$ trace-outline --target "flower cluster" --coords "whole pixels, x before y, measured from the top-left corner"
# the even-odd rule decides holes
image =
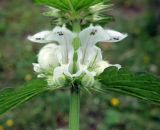
[[[64,86],[67,81],[73,82],[76,79],[81,79],[81,81],[82,85],[87,86],[93,86],[94,84],[95,77],[102,73],[104,69],[110,66],[115,66],[119,68],[121,67],[120,65],[116,64],[114,65],[110,64],[102,59],[102,53],[100,48],[96,46],[97,43],[102,42],[116,42],[120,41],[126,37],[127,37],[127,34],[123,34],[113,30],[108,29],[104,29],[100,26],[95,26],[91,25],[80,32],[78,33],[73,32],[68,29],[64,26],[60,27],[56,26],[53,30],[49,31],[48,30],[40,32],[32,36],[28,36],[28,39],[33,42],[38,43],[47,43],[40,51],[38,55],[38,63],[33,63],[34,69],[34,71],[38,73],[38,77],[41,78],[46,78],[48,82],[49,85],[62,86]],[[76,50],[73,46],[73,42],[75,38],[79,38],[80,42],[80,47]],[[77,54],[77,58],[73,58],[75,54]]]

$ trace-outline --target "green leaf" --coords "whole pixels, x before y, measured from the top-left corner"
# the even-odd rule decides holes
[[[68,28],[69,27],[73,25],[71,24],[76,21],[77,22],[79,22],[82,26],[82,28],[90,25],[90,23],[94,24],[98,24],[103,25],[109,22],[113,21],[113,17],[109,15],[106,14],[106,13],[113,5],[111,4],[111,0],[35,0],[35,3],[42,5],[46,5],[48,6],[48,10],[42,14],[44,15],[52,18],[52,25],[57,26],[57,25],[62,26],[60,25],[66,24]]]
[[[62,1],[58,0],[33,0],[36,2],[34,3],[46,5],[62,10],[68,10],[68,8],[69,10],[68,5],[66,5],[65,0],[60,0]]]
[[[94,88],[96,89],[104,92],[111,91],[129,95],[140,98],[146,100],[152,101],[160,104],[160,79],[150,74],[146,73],[133,73],[123,68],[119,70],[115,67],[110,67],[106,69],[105,70],[100,76],[100,81],[103,85],[102,84],[101,88]]]
[[[5,89],[0,91],[0,115],[8,111],[9,110],[10,110],[23,103],[24,103],[33,97],[38,95],[46,91],[47,91],[48,87],[47,88],[47,83],[43,80],[34,80],[20,87],[14,89],[10,88]]]
[[[48,5],[49,6],[56,8],[60,10],[71,10],[73,9],[75,11],[81,10],[82,9],[87,8],[94,5],[105,1],[103,0],[35,0],[35,3]]]

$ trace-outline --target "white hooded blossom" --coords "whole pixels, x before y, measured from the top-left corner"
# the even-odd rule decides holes
[[[59,49],[59,45],[58,47],[57,45],[52,43],[53,44],[48,44],[42,48],[38,55],[38,62],[42,69],[46,70],[50,68],[53,69],[59,65],[58,59],[56,53],[54,53],[58,50],[56,49]]]
[[[84,84],[84,81],[87,81],[88,86],[93,85],[94,77],[97,76],[103,72],[105,68],[109,67],[110,66],[115,66],[119,69],[121,66],[117,64],[115,65],[110,64],[102,59],[102,53],[100,48],[96,46],[97,43],[102,42],[110,43],[111,42],[116,42],[120,41],[126,37],[127,37],[127,34],[123,34],[113,30],[108,29],[104,29],[100,26],[96,26],[90,25],[89,27],[83,30],[79,33],[77,34],[72,32],[65,27],[66,26],[61,27],[57,26],[53,30],[49,31],[43,31],[32,36],[28,36],[28,39],[33,42],[38,43],[49,43],[41,49],[38,55],[38,63],[33,63],[34,69],[34,71],[38,73],[38,77],[46,77],[49,84],[54,85],[56,84],[60,86],[65,84],[65,82],[66,78],[72,80],[75,78],[82,77],[82,84]],[[76,52],[78,55],[77,61],[74,61],[73,58],[75,51],[72,44],[73,40],[77,37],[80,39],[81,45],[77,51]],[[76,67],[76,72],[72,72],[74,67]],[[90,82],[85,79],[90,79],[93,80]]]

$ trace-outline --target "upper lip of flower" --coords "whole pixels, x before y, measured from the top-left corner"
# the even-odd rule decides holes
[[[58,26],[56,27],[51,31],[43,31],[32,36],[28,36],[28,39],[33,42],[40,43],[50,43],[54,41],[55,42],[59,43],[59,45],[60,49],[56,51],[57,53],[57,58],[62,66],[57,70],[61,69],[61,74],[65,73],[67,75],[71,77],[74,76],[78,76],[82,73],[84,72],[89,74],[90,71],[87,69],[96,63],[102,61],[102,56],[100,48],[96,47],[96,43],[101,42],[117,42],[123,40],[126,36],[127,38],[127,34],[123,34],[113,30],[109,29],[104,29],[100,26],[95,26],[91,25],[87,28],[81,31],[78,35],[74,33],[67,29],[64,24],[63,28]],[[77,52],[78,53],[77,68],[79,69],[74,75],[69,68],[72,66],[73,62],[74,49],[72,44],[73,40],[76,36],[78,36],[81,42],[81,46],[79,48]],[[93,76],[94,74],[93,73],[91,72]]]

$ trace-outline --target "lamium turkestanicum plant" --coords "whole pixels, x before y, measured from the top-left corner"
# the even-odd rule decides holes
[[[102,52],[101,48],[96,45],[102,42],[106,44],[119,42],[127,37],[129,35],[111,29],[105,28],[104,25],[113,20],[113,16],[107,15],[106,11],[112,7],[112,3],[108,0],[35,0],[35,3],[47,6],[47,11],[43,13],[43,14],[52,18],[53,28],[49,30],[45,30],[27,37],[31,42],[41,44],[43,46],[40,50],[37,57],[38,57],[37,62],[33,63],[33,69],[37,75],[37,79],[31,81],[13,90],[11,89],[4,89],[0,91],[0,115],[10,110],[36,96],[48,91],[54,91],[60,89],[68,89],[70,92],[70,102],[69,125],[69,130],[79,130],[80,104],[80,93],[84,91],[88,92],[92,92],[94,91],[99,93],[106,94],[111,91],[132,96],[159,104],[160,104],[160,80],[159,78],[147,73],[134,73],[126,69],[122,66],[118,64],[111,64],[107,61],[103,60]]]

